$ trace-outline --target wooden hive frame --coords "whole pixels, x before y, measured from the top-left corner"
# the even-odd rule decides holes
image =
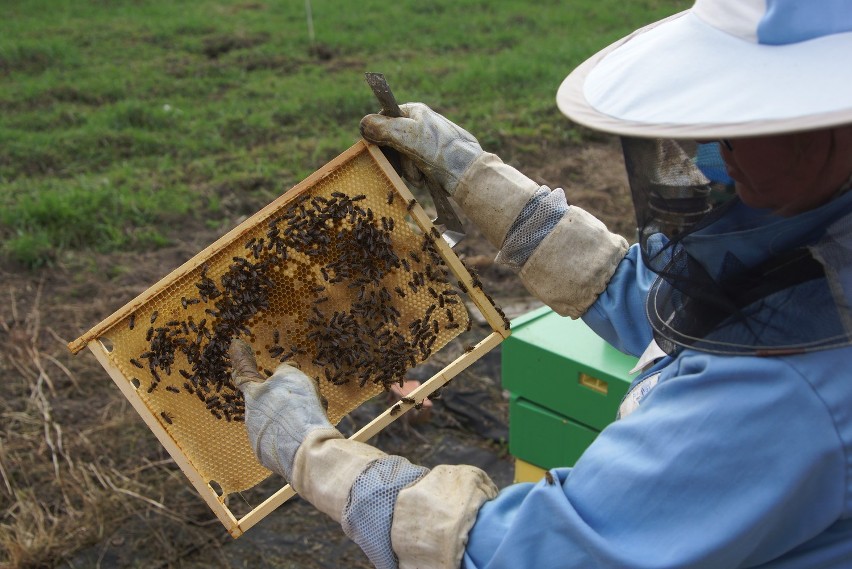
[[[425,235],[436,231],[428,216],[377,146],[361,140],[346,151],[206,248],[67,346],[75,354],[87,346],[147,425],[231,535],[236,538],[260,521],[273,510],[294,496],[295,492],[288,483],[238,519],[225,503],[225,496],[220,496],[199,471],[142,398],[126,376],[110,357],[111,347],[100,339],[106,332],[163,291],[172,283],[203,265],[206,260],[243,237],[247,231],[302,193],[316,184],[356,157],[369,156],[398,193],[409,203],[414,202],[408,213]],[[403,401],[386,409],[349,438],[364,443],[416,405],[414,401],[421,402],[503,341],[509,334],[508,320],[479,287],[478,283],[444,240],[434,239],[434,244],[444,261],[492,330],[487,336],[407,395],[411,402]]]

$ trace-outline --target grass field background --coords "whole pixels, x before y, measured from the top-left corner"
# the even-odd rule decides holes
[[[153,248],[176,236],[168,229],[189,215],[216,223],[223,192],[261,193],[264,200],[295,183],[356,140],[358,120],[377,106],[363,79],[363,71],[384,71],[400,101],[421,100],[445,113],[479,137],[484,147],[508,158],[536,150],[542,141],[579,136],[555,111],[554,93],[563,76],[584,58],[636,26],[676,11],[684,2],[654,0],[494,1],[311,1],[314,38],[309,37],[304,1],[223,3],[203,0],[179,2],[104,1],[100,2],[32,1],[7,4],[0,26],[0,234],[4,256],[32,268],[56,260],[65,249]]]
[[[0,311],[0,567],[198,567],[248,565],[264,530],[232,543],[181,474],[90,356],[71,357],[64,345],[205,245],[351,145],[358,137],[358,120],[379,107],[363,78],[364,71],[384,72],[400,102],[419,100],[439,110],[477,136],[484,147],[516,165],[544,160],[595,141],[596,134],[573,126],[555,109],[555,91],[566,74],[586,57],[636,28],[689,6],[684,0],[414,0],[310,1],[23,0],[4,2],[0,27],[0,277],[4,299]],[[292,562],[293,548],[276,537],[267,540]],[[276,565],[268,555],[253,566],[314,566],[310,562]],[[231,552],[203,553],[211,540]],[[310,37],[305,5],[311,4],[314,36]],[[335,526],[325,538],[347,541]],[[362,567],[366,560],[359,554],[348,566]]]

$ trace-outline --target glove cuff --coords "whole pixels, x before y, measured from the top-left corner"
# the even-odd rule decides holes
[[[520,279],[529,291],[561,315],[577,318],[586,312],[604,290],[628,249],[628,244],[624,238],[610,232],[602,222],[577,206],[570,206],[564,216],[532,254],[519,273]]]
[[[539,189],[539,185],[512,167],[503,163],[499,157],[490,153],[483,152],[464,173],[453,194],[453,198],[473,223],[478,227],[489,242],[497,248],[501,248],[509,230],[525,206]]]
[[[339,523],[349,498],[350,490],[356,479],[370,463],[387,455],[374,447],[358,442],[346,439],[335,428],[319,428],[310,432],[299,447],[295,457],[291,485],[304,498],[318,509]]]
[[[436,467],[420,480],[399,493],[396,503],[391,531],[392,544],[399,561],[399,569],[459,567],[468,541],[468,535],[476,520],[481,504],[497,496],[497,489],[486,473],[475,467],[463,465],[457,466],[441,465]]]

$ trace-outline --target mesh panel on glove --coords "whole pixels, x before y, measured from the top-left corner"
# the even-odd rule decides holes
[[[520,270],[538,246],[552,230],[570,207],[561,188],[551,191],[545,186],[541,186],[524,207],[510,228],[499,253],[495,261],[512,269],[516,272]]]
[[[429,472],[427,468],[411,464],[408,460],[398,456],[387,456],[373,462],[357,477],[349,495],[349,501],[344,509],[341,524],[345,534],[358,544],[377,569],[396,569],[398,565],[396,556],[393,552],[390,535],[394,508],[399,492],[424,476]]]

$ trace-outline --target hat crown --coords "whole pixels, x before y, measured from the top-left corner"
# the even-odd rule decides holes
[[[829,35],[852,31],[852,11],[848,0],[696,0],[692,13],[711,26],[730,34],[756,43],[768,45],[783,45],[805,41]]]

